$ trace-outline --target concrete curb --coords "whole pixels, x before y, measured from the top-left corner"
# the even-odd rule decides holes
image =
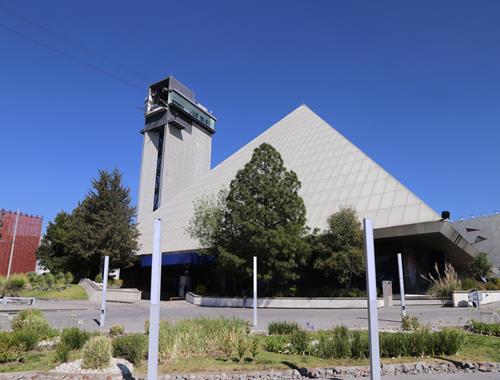
[[[107,301],[110,302],[135,303],[141,300],[142,292],[137,289],[133,288],[108,288],[106,293]],[[91,302],[95,302],[99,303],[101,301],[102,293],[102,288],[97,284],[95,282],[88,279],[81,279],[79,284],[86,292],[88,296],[88,300]]]
[[[295,369],[241,372],[188,373],[176,374],[166,374],[159,376],[157,380],[277,380],[285,379],[289,380],[329,378],[336,376],[369,377],[369,366],[337,366],[339,367],[315,368],[299,368]],[[382,376],[408,375],[411,379],[411,375],[422,374],[436,374],[486,372],[500,372],[500,362],[472,362],[445,361],[432,363],[424,362],[418,362],[398,364],[382,364],[381,369]],[[51,379],[60,380],[115,380],[119,379],[136,380],[145,380],[145,377],[137,377],[126,375],[86,374],[57,373],[52,372],[21,372],[0,374],[0,380],[47,380]]]

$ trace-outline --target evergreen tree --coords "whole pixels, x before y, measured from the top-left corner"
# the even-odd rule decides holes
[[[73,220],[72,215],[62,211],[55,216],[54,222],[49,222],[47,226],[46,232],[37,251],[37,258],[40,260],[40,264],[54,273],[64,272],[79,273],[85,260],[81,260],[77,255],[74,255],[75,249],[73,242],[74,240],[72,235],[73,227],[72,228]]]
[[[298,264],[304,261],[304,257],[308,252],[309,247],[304,238],[306,231],[306,210],[302,199],[298,193],[301,185],[296,174],[286,169],[279,153],[270,144],[264,143],[254,150],[251,160],[238,172],[231,183],[225,206],[225,213],[216,241],[219,263],[224,266],[235,287],[243,288],[250,284],[253,255],[258,257],[258,273],[266,294],[290,294],[291,286],[298,277],[296,272]]]
[[[92,180],[92,188],[84,199],[73,211],[71,215],[61,213],[48,227],[37,255],[43,265],[54,272],[71,271],[77,278],[86,277],[93,278],[101,269],[101,257],[110,256],[110,266],[114,268],[127,267],[131,265],[135,259],[138,248],[138,240],[139,232],[134,222],[135,208],[130,206],[130,189],[121,185],[122,175],[117,169],[110,173],[104,170],[99,170],[99,178]]]
[[[339,286],[343,287],[346,291],[350,290],[353,281],[362,279],[365,273],[365,259],[363,251],[363,241],[362,228],[356,212],[353,208],[345,207],[328,217],[328,229],[323,233],[312,237],[313,255],[313,267],[325,277],[335,281]]]

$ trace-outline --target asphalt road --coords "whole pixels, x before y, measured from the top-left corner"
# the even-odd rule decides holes
[[[295,321],[306,328],[322,329],[341,324],[353,328],[367,328],[368,324],[367,309],[259,309],[259,320],[258,329],[266,329],[269,323],[273,321]],[[100,317],[100,305],[84,301],[37,301],[37,307],[43,309],[48,320],[54,327],[61,328],[78,324],[83,328],[96,330],[100,329],[97,322]],[[408,313],[418,316],[422,323],[433,326],[464,325],[469,319],[480,319],[486,321],[493,321],[500,313],[500,303],[483,306],[481,316],[476,309],[443,307],[436,305],[408,307]],[[252,322],[252,309],[198,307],[183,301],[161,302],[161,319],[174,321],[202,316],[217,317],[215,316],[238,317]],[[106,326],[121,324],[129,332],[143,331],[144,323],[149,317],[149,301],[142,301],[134,304],[114,303],[108,302],[107,307],[107,317]],[[378,309],[379,328],[388,329],[400,327],[401,319],[399,306]],[[10,325],[10,318],[15,314],[12,305],[0,305],[0,329],[8,329]]]

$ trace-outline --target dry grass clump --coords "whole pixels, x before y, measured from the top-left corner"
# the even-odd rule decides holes
[[[240,319],[219,317],[221,318],[198,318],[190,320],[185,320],[170,324],[160,324],[159,353],[159,361],[163,364],[176,359],[194,356],[200,356],[221,357],[228,358],[236,352],[238,348],[238,342],[247,335],[247,327],[245,322]]]
[[[435,275],[434,277],[430,272],[427,276],[421,275],[422,278],[427,281],[430,285],[428,291],[429,294],[440,297],[451,297],[453,291],[462,289],[461,281],[455,269],[450,263],[446,263],[443,274],[440,273],[437,263],[434,265]]]

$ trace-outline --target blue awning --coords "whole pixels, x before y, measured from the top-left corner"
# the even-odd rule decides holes
[[[195,252],[179,252],[177,253],[174,252],[170,253],[162,253],[162,266],[177,265],[204,265],[212,263],[216,257],[211,256],[201,255]],[[152,264],[152,255],[146,255],[141,257],[141,267],[150,267]]]

